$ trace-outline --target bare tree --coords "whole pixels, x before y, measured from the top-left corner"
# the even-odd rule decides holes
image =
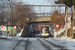
[[[6,15],[7,4],[7,0],[0,0],[0,25],[4,25],[5,19],[6,17],[5,13]]]
[[[24,5],[23,6],[23,2],[18,2],[15,4],[14,5],[13,9],[12,7],[11,16],[11,24],[20,25],[22,28],[25,23],[27,17],[28,18],[29,18],[33,16],[32,13],[34,12],[32,8],[33,7],[31,7]]]

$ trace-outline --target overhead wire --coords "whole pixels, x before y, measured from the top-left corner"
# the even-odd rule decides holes
[[[42,12],[41,9],[41,7],[39,7],[40,10],[38,11]],[[44,4],[46,0],[43,0],[45,1],[41,4],[43,5]]]
[[[47,1],[45,0],[44,1],[42,5]]]
[[[32,6],[35,2],[36,3],[39,1],[37,0],[33,3],[32,2]],[[31,1],[32,1],[33,0],[31,0]],[[37,7],[36,6],[36,8],[37,8]]]
[[[44,4],[46,0],[44,0],[43,4]]]
[[[43,5],[46,1],[47,0],[43,0],[45,1],[41,4]],[[39,7],[40,10],[38,11],[42,12],[41,9],[41,7]],[[40,15],[41,17],[41,14]]]
[[[41,7],[39,7],[39,12],[43,12],[41,10]],[[43,4],[44,4],[46,0],[44,0]]]
[[[43,10],[45,10],[46,7],[45,6]],[[49,3],[49,0],[48,1],[46,5]]]
[[[37,0],[33,3],[31,4],[37,3],[38,0]],[[32,1],[33,0],[31,0],[31,1]]]
[[[46,6],[42,9],[45,10]],[[48,1],[46,5],[49,3],[49,0]],[[45,12],[44,11],[44,13],[45,13]]]

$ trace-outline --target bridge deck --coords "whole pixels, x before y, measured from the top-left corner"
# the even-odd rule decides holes
[[[33,18],[29,19],[29,22],[50,22],[51,21],[50,17],[35,17],[37,18]]]

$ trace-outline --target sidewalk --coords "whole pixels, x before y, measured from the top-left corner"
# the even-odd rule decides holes
[[[61,37],[57,39],[60,39],[70,41],[75,41],[75,39],[73,39],[70,37]]]

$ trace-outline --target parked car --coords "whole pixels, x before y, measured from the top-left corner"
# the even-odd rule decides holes
[[[41,35],[41,31],[42,30],[38,29],[34,31],[34,37],[40,37]]]

